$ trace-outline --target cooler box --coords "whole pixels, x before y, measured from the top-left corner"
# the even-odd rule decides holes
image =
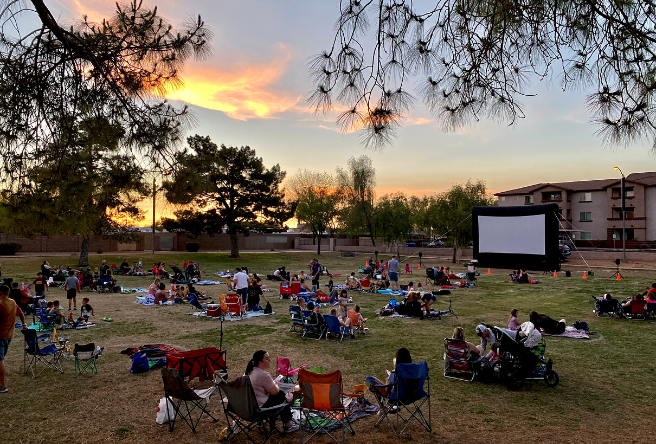
[[[208,304],[206,308],[207,308],[207,316],[212,317],[219,317],[223,314],[221,309],[221,305],[219,304]]]
[[[281,284],[280,287],[280,294],[290,295],[294,295],[300,293],[300,284],[299,282],[298,282],[291,283],[291,286],[289,286]]]

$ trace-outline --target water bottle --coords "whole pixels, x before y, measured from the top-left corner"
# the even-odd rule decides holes
[[[121,283],[120,288],[120,292],[123,293],[123,286]]]

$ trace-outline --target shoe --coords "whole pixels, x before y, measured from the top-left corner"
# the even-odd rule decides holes
[[[0,388],[0,393],[6,393],[8,392],[8,388],[5,386],[1,387]]]
[[[289,433],[297,431],[300,428],[299,425],[293,422],[290,426],[283,426],[283,429],[284,433]]]
[[[228,427],[226,427],[220,432],[218,437],[219,441],[223,441],[227,436],[229,434],[229,430]]]
[[[73,310],[76,311],[77,311],[77,307],[74,307]]]

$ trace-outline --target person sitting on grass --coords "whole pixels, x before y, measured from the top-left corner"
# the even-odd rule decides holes
[[[298,297],[297,300],[297,304],[301,309],[302,310],[308,310],[307,306],[306,308],[305,298],[301,297]]]
[[[300,286],[301,292],[311,292],[313,291],[311,287],[306,284],[305,279],[301,278],[300,281]]]
[[[412,291],[408,293],[408,296],[405,305],[405,310],[404,315],[411,317],[423,317],[423,313],[421,304],[419,301],[419,293]]]
[[[359,287],[360,283],[359,284],[359,279],[355,276],[355,272],[352,272],[347,278],[345,282],[345,285],[350,289],[355,289]]]
[[[564,333],[567,325],[565,319],[561,319],[560,321],[556,321],[545,314],[540,314],[535,311],[530,311],[529,316],[530,321],[535,327],[535,328],[545,333],[553,335],[560,334]]]
[[[380,278],[381,279],[377,280],[376,285],[379,289],[383,289],[383,290],[387,289],[390,285],[389,277],[387,269],[384,268],[381,273]]]
[[[431,306],[436,300],[436,296],[429,292],[425,292],[421,297],[422,304],[421,308],[425,315],[430,315],[431,311]]]
[[[387,376],[386,383],[384,383],[376,377],[367,377],[367,380],[371,380],[376,382],[376,384],[383,385],[387,385],[392,384],[396,382],[396,365],[401,364],[412,363],[412,359],[409,351],[405,348],[399,348],[396,353],[396,357],[393,359],[393,364],[394,370],[390,371],[386,369]],[[376,387],[376,389],[382,396],[387,397],[389,393],[389,387]]]
[[[95,313],[92,307],[89,303],[89,301],[90,301],[88,297],[84,297],[82,301],[81,312],[81,318],[85,319],[83,320],[88,322],[89,316],[95,316]]]
[[[156,278],[152,284],[148,287],[148,294],[153,295],[155,295],[160,286],[160,282],[159,278]]]
[[[320,312],[320,306],[316,306],[312,301],[307,304],[307,309],[313,313],[310,316],[307,321],[308,324],[323,325],[325,324],[325,320]]]
[[[163,305],[167,303],[168,299],[167,293],[166,290],[166,286],[164,283],[160,283],[158,289],[155,294],[154,297],[154,304],[157,305]]]
[[[517,331],[521,325],[517,320],[518,309],[512,309],[511,312],[508,322],[508,329],[510,330]]]
[[[346,289],[342,289],[338,298],[339,311],[339,315],[342,319],[343,318],[348,316],[348,304],[349,300],[347,291]]]
[[[361,316],[360,309],[360,305],[355,305],[354,309],[348,311],[348,317],[351,321],[351,325],[355,328],[359,328],[364,333],[365,329],[364,328],[364,324],[368,319]]]
[[[66,318],[65,317],[64,311],[62,307],[60,305],[60,300],[56,300],[52,302],[52,307],[48,312],[48,314],[52,314],[56,315],[56,324],[59,325],[63,324]]]

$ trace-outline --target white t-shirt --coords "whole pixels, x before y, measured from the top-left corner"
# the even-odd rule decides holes
[[[248,275],[243,272],[239,272],[234,275],[233,279],[234,287],[237,290],[244,289],[248,288]]]
[[[260,407],[265,404],[269,397],[269,393],[275,386],[275,382],[269,373],[259,367],[255,367],[249,376],[258,404]]]

